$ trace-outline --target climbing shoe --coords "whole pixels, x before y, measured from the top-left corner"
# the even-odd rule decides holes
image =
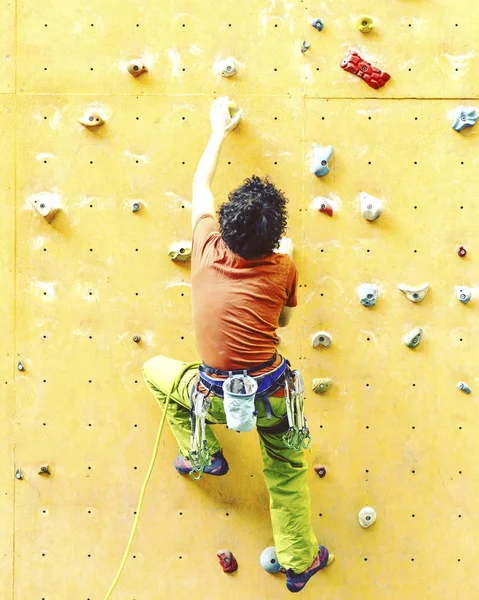
[[[228,464],[221,451],[219,451],[211,456],[211,464],[205,467],[203,473],[215,476],[220,476],[224,475],[228,472],[229,468]],[[174,463],[175,468],[179,474],[189,474],[193,469],[190,460],[182,455],[178,455]]]
[[[301,591],[312,576],[320,570],[329,565],[334,561],[334,555],[330,554],[326,548],[318,544],[318,554],[313,562],[308,569],[301,573],[296,574],[290,569],[286,569],[286,585],[289,591],[295,593]]]

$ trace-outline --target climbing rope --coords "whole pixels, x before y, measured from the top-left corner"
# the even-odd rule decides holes
[[[131,532],[124,555],[117,573],[113,582],[104,600],[109,600],[118,582],[127,560],[137,528],[143,505],[144,498],[147,486],[151,476],[158,453],[162,433],[171,396],[180,383],[182,378],[187,371],[191,369],[198,368],[200,363],[190,363],[185,365],[172,384],[165,401],[163,414],[156,439],[154,449],[149,468],[142,487],[139,499],[136,513]]]

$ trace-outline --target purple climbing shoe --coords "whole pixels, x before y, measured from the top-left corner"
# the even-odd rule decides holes
[[[225,475],[228,472],[229,468],[228,464],[221,451],[211,455],[211,464],[205,467],[203,472],[208,475],[219,476]],[[181,474],[189,474],[193,469],[190,460],[181,455],[178,455],[174,463],[176,470]]]
[[[328,552],[328,550],[324,546],[318,545],[318,554],[313,562],[308,569],[301,573],[296,574],[290,569],[286,569],[286,586],[289,591],[295,593],[301,591],[312,576],[320,570],[329,565],[333,562],[334,556]]]

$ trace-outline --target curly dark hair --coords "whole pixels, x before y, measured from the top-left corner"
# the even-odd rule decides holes
[[[229,193],[228,200],[221,205],[217,212],[221,236],[229,248],[236,254],[245,259],[253,259],[270,254],[278,247],[280,239],[284,235],[287,223],[287,216],[286,205],[288,201],[283,192],[275,187],[268,176],[262,179],[254,174],[250,179],[245,179],[241,186]]]

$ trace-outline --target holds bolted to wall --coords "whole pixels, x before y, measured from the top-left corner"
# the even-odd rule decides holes
[[[375,89],[378,89],[384,86],[391,78],[389,74],[378,69],[362,58],[357,52],[352,49],[350,49],[347,55],[340,64],[342,69],[359,77],[365,81],[369,86]]]
[[[310,45],[305,39],[302,43],[301,49],[301,53],[305,53],[310,47]]]
[[[371,307],[375,305],[377,300],[378,290],[377,286],[373,284],[360,284],[357,289],[357,293],[361,304],[366,307]]]
[[[20,360],[17,365],[17,369],[20,371],[24,371],[26,370],[24,365],[22,361]]]
[[[406,334],[403,338],[403,343],[410,348],[416,348],[422,340],[422,328],[415,328]]]
[[[320,32],[323,30],[324,26],[324,25],[323,21],[319,18],[314,18],[311,22],[311,24],[316,30]]]
[[[265,549],[262,553],[260,557],[260,563],[264,570],[270,573],[276,573],[281,572],[282,568],[278,560],[275,548],[274,546]]]
[[[141,336],[137,334],[136,333],[133,337],[133,341],[136,343],[139,343],[141,340]]]
[[[332,379],[330,378],[314,378],[312,381],[312,388],[315,393],[322,394],[326,392],[332,385]]]
[[[15,472],[15,478],[19,480],[24,480],[22,472],[20,468],[17,468]]]
[[[327,198],[323,197],[315,197],[313,200],[313,207],[318,210],[318,211],[331,217],[333,216],[333,207],[331,203]]]
[[[383,206],[382,202],[378,199],[365,192],[361,192],[359,199],[360,199],[360,208],[362,216],[367,220],[371,222],[377,220],[383,211]]]
[[[453,120],[452,127],[455,131],[460,132],[465,128],[472,127],[476,124],[479,117],[477,109],[473,107],[460,106],[455,111]]]
[[[51,473],[49,465],[48,464],[46,465],[42,465],[38,473],[40,475],[47,476],[51,475]]]
[[[459,257],[463,258],[467,255],[467,251],[465,247],[461,246],[458,249],[457,253]]]
[[[461,303],[466,304],[471,300],[472,294],[472,290],[469,288],[465,286],[456,286],[455,288],[457,297]]]
[[[327,473],[326,468],[324,465],[319,465],[315,467],[314,466],[314,470],[318,475],[321,478],[325,477],[326,473]]]
[[[329,173],[330,170],[328,162],[334,152],[333,146],[325,146],[323,147],[319,146],[315,143],[313,143],[313,160],[312,171],[317,177],[321,177]]]
[[[400,283],[397,288],[404,293],[408,299],[412,302],[417,303],[424,299],[429,289],[429,284],[425,283],[418,286],[411,286],[407,284]]]
[[[187,242],[181,242],[179,243],[175,243],[170,246],[168,254],[169,257],[172,261],[185,262],[189,261],[191,257],[191,252],[192,250],[191,243]]]
[[[131,206],[131,211],[134,213],[139,212],[143,205],[143,204],[141,201],[137,200],[133,202]]]
[[[40,216],[41,216],[50,224],[60,210],[60,199],[58,195],[44,192],[43,193],[35,194],[29,197],[30,203]]]
[[[219,72],[221,76],[226,77],[230,77],[234,76],[237,72],[237,68],[235,59],[231,57],[224,59],[220,62],[219,67]]]
[[[357,19],[356,24],[356,26],[358,30],[362,33],[368,33],[374,28],[374,24],[373,20],[370,16],[366,15],[362,15]]]
[[[467,394],[470,394],[471,392],[471,391],[468,385],[464,382],[460,382],[457,384],[457,388]]]
[[[375,509],[371,507],[367,506],[359,511],[358,520],[360,525],[364,528],[368,528],[375,523],[377,518]]]
[[[228,573],[232,573],[238,569],[238,565],[236,560],[234,556],[231,551],[224,549],[217,551],[217,556],[221,565],[223,569],[223,572]]]
[[[312,339],[312,344],[313,348],[320,346],[327,347],[331,346],[332,342],[332,338],[330,334],[324,331],[320,331],[313,334]]]
[[[94,109],[90,109],[77,121],[88,128],[95,128],[100,126],[105,123],[105,119],[100,115],[98,111]]]
[[[136,59],[131,61],[130,61],[127,67],[128,72],[134,77],[138,77],[144,73],[148,72],[148,69],[145,63],[140,59]]]

